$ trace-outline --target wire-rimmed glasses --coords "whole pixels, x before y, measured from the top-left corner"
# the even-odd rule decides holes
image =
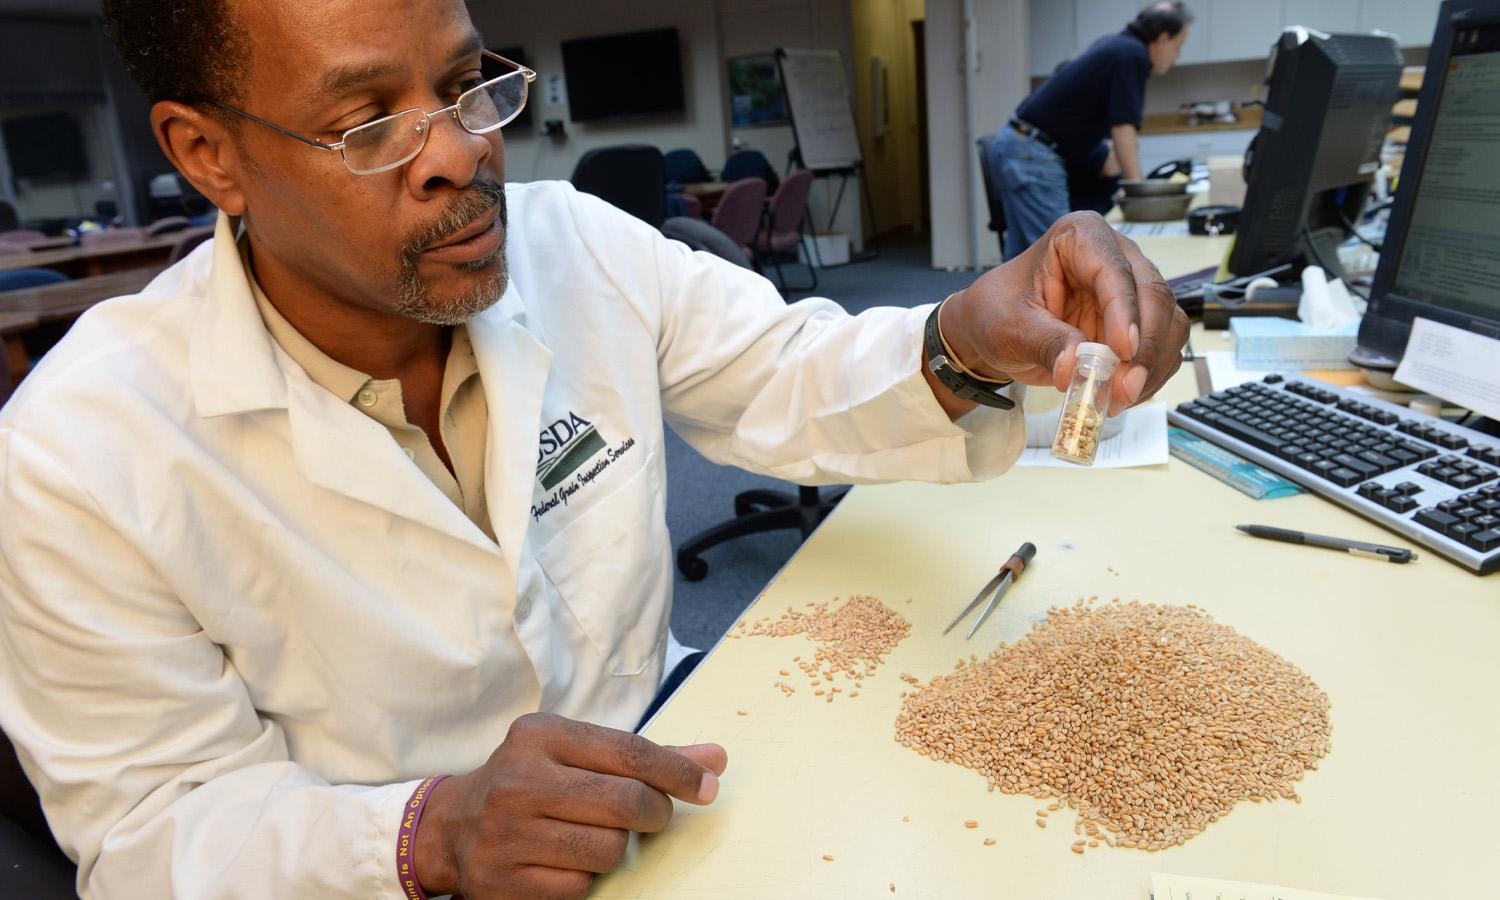
[[[215,105],[282,134],[323,150],[340,152],[345,166],[355,174],[377,174],[403,165],[421,153],[430,132],[432,119],[446,114],[469,133],[480,135],[494,131],[514,120],[525,106],[531,84],[537,76],[535,71],[485,49],[483,56],[508,66],[514,70],[464,91],[452,105],[430,112],[415,107],[388,115],[345,131],[338,142],[327,143],[299,134],[222,102],[213,101]]]

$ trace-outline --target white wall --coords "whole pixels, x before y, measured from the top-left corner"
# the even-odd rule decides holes
[[[975,142],[979,136],[996,131],[1029,91],[1029,0],[927,0],[927,82],[933,266],[940,268],[976,268],[1000,262],[998,239],[986,227],[988,216]],[[969,39],[978,51],[968,60],[965,55],[966,27],[973,29]],[[972,92],[965,89],[965,66],[969,69]],[[966,22],[965,9],[971,12],[972,21]]]

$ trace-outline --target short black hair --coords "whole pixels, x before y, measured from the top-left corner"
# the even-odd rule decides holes
[[[1181,0],[1161,0],[1144,7],[1126,28],[1147,43],[1152,43],[1162,34],[1175,38],[1183,29],[1193,21],[1193,15]]]
[[[231,9],[232,0],[102,0],[103,24],[126,68],[150,103],[168,100],[190,103],[237,100],[249,55],[251,41]]]

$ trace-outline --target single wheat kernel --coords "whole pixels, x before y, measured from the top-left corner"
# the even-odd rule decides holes
[[[1036,825],[1041,828],[1046,828],[1046,820],[1038,818],[1036,821]]]
[[[977,828],[978,824],[977,820],[967,820],[964,822],[964,826],[969,829],[973,829]]]
[[[1087,845],[1092,848],[1096,848],[1099,846],[1099,842],[1096,840],[1090,840]]]
[[[984,839],[983,844],[985,846],[994,846],[996,842],[994,838],[988,837]]]
[[[830,862],[834,860],[833,856],[829,854],[825,854],[821,857],[824,861],[828,861]]]
[[[1073,852],[1081,855],[1085,852],[1083,847],[1079,845],[1075,845],[1071,848]]]
[[[736,715],[744,717],[749,715],[748,711],[742,710],[738,710]]]

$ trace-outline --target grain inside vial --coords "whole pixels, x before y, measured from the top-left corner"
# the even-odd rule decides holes
[[[1304,673],[1288,661],[1214,620],[1201,609],[1119,601],[1054,609],[1021,640],[922,685],[914,678],[896,722],[896,740],[919,754],[972,768],[984,775],[991,789],[1055,802],[1047,808],[1077,810],[1075,833],[1088,833],[1071,848],[1080,853],[1089,841],[1152,851],[1180,845],[1228,813],[1238,802],[1296,798],[1295,784],[1327,754],[1332,739],[1328,696]],[[1036,826],[1047,827],[1039,810]]]

